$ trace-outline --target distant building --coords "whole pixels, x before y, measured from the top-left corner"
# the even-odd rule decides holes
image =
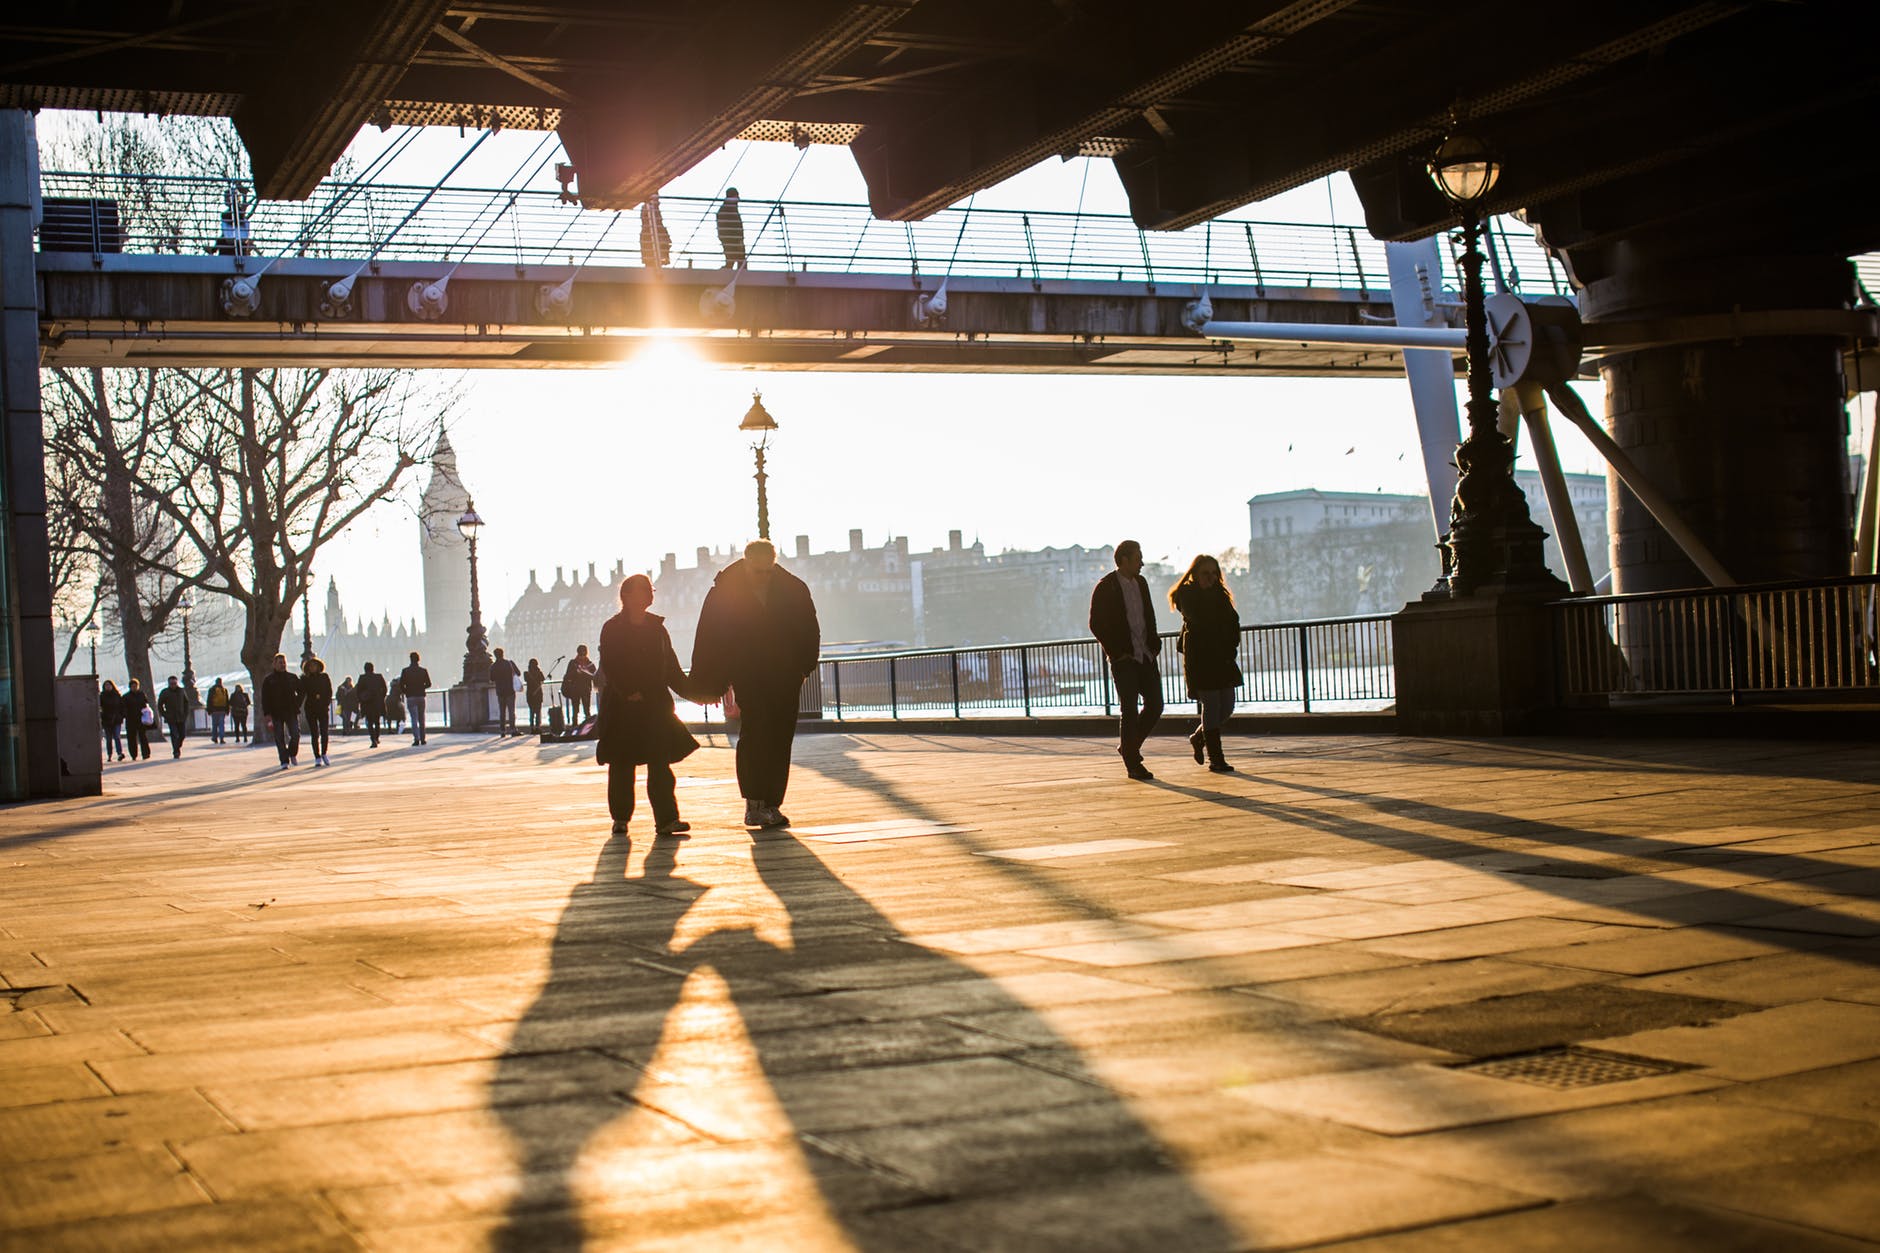
[[[1265,622],[1394,612],[1432,587],[1440,572],[1429,500],[1423,495],[1339,492],[1305,489],[1257,496],[1249,499],[1249,571],[1243,583],[1242,621]],[[1569,473],[1565,479],[1594,580],[1602,579],[1610,569],[1605,476]],[[1548,568],[1565,576],[1538,473],[1518,470],[1515,476],[1537,524],[1550,533],[1545,549]]]

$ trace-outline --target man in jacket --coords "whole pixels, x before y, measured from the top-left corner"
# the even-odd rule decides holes
[[[426,744],[426,695],[433,684],[427,670],[421,665],[420,654],[414,651],[409,654],[410,663],[399,675],[408,713],[411,720],[414,746]]]
[[[299,720],[303,691],[300,677],[288,671],[286,655],[278,653],[273,658],[271,672],[264,677],[259,690],[259,701],[262,713],[271,722],[282,771],[288,769],[297,757],[299,742]]]
[[[205,707],[211,722],[211,738],[213,744],[226,744],[226,725],[230,707],[230,693],[221,679],[217,678],[205,697]]]
[[[570,660],[563,674],[561,693],[569,708],[569,719],[574,729],[578,730],[593,714],[592,696],[597,668],[590,656],[588,646],[582,643],[577,648],[574,658]]]
[[[178,676],[170,676],[165,687],[158,697],[158,713],[165,723],[172,746],[173,759],[180,758],[182,743],[186,735],[190,708],[187,693],[180,687]]]
[[[701,608],[692,663],[695,687],[718,695],[731,685],[742,712],[742,731],[736,748],[738,785],[745,800],[745,825],[765,828],[786,826],[790,820],[779,809],[786,792],[802,683],[818,666],[820,631],[812,598],[806,584],[777,565],[774,545],[762,539],[746,546],[744,558],[720,571]]]
[[[149,760],[151,754],[148,740],[149,726],[143,719],[144,713],[151,708],[147,694],[142,688],[138,679],[131,678],[124,693],[124,718],[131,760]]]
[[[1143,561],[1139,542],[1127,539],[1114,547],[1115,570],[1098,581],[1092,593],[1089,626],[1109,661],[1121,715],[1119,751],[1130,779],[1147,780],[1155,778],[1143,763],[1141,748],[1164,710],[1159,662],[1159,641],[1150,589],[1141,572]]]
[[[490,671],[490,681],[493,685],[499,709],[499,735],[506,737],[516,733],[516,695],[520,684],[521,672],[514,662],[506,658],[504,648],[495,648]]]
[[[350,734],[356,728],[358,709],[357,687],[351,677],[345,677],[335,691],[334,703],[340,715],[343,734]]]
[[[355,686],[355,696],[366,724],[372,747],[379,747],[381,724],[386,711],[387,687],[385,678],[376,672],[373,662],[365,662],[358,682]]]

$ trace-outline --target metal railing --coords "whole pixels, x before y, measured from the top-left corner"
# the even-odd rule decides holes
[[[1094,639],[824,657],[805,689],[801,709],[835,721],[861,720],[1084,717],[1109,716],[1116,712],[1115,694],[1102,650]],[[1236,694],[1236,706],[1310,713],[1383,709],[1396,699],[1389,614],[1251,626],[1242,629],[1239,663],[1244,679]],[[1159,653],[1163,698],[1171,706],[1188,701],[1182,659],[1173,634],[1162,635]]]
[[[1880,577],[1866,576],[1816,581],[1600,597],[1557,602],[1553,608],[1558,699],[1565,705],[1584,705],[1633,698],[1699,696],[1741,703],[1797,698],[1880,699],[1880,657],[1876,650],[1876,611],[1880,604]]]
[[[916,222],[881,221],[863,204],[745,198],[740,203],[749,268],[768,271],[907,274],[937,280],[947,275],[1016,278],[1033,283],[1073,279],[1159,284],[1343,288],[1383,297],[1389,292],[1385,246],[1359,227],[1222,218],[1179,232],[1142,232],[1128,216],[953,207]],[[586,212],[547,190],[516,191],[327,181],[304,202],[254,201],[251,186],[221,179],[49,171],[42,175],[43,195],[52,200],[109,204],[114,221],[113,250],[139,254],[297,256],[384,260],[498,263],[518,266],[643,265],[638,212]],[[715,220],[719,200],[663,195],[659,202],[671,245],[663,261],[668,268],[716,270],[724,265]],[[1567,278],[1522,225],[1498,218],[1492,229],[1512,287],[1530,294],[1565,293]],[[224,220],[230,192],[243,208],[237,225]],[[1445,280],[1460,291],[1450,250],[1445,249]]]

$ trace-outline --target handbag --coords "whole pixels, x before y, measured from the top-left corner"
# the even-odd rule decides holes
[[[156,719],[154,711],[150,706],[145,705],[140,712],[139,719],[142,726],[149,727],[154,726]]]

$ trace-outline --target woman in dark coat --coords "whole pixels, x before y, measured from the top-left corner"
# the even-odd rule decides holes
[[[104,679],[100,693],[100,706],[101,722],[105,740],[105,759],[109,760],[114,750],[118,761],[126,760],[123,741],[124,700],[114,682]]]
[[[335,694],[332,681],[323,662],[318,657],[309,657],[303,665],[302,691],[304,708],[315,767],[330,765],[329,750],[331,713]]]
[[[138,679],[132,678],[123,696],[124,725],[126,729],[130,755],[133,760],[139,759],[148,760],[151,754],[148,739],[150,727],[143,720],[144,712],[151,708],[147,693],[143,690]]]
[[[615,834],[626,832],[634,804],[635,767],[647,765],[647,792],[658,836],[683,835],[691,828],[679,818],[672,765],[699,747],[674,712],[673,691],[686,689],[689,681],[679,664],[662,617],[647,612],[655,593],[646,575],[632,575],[620,587],[621,612],[602,625],[599,648],[602,681],[597,761],[608,766],[608,801]]]
[[[1182,655],[1188,694],[1197,700],[1201,721],[1189,738],[1197,765],[1205,760],[1211,772],[1224,773],[1233,771],[1224,758],[1220,732],[1233,711],[1235,693],[1244,678],[1237,662],[1240,644],[1240,623],[1231,593],[1226,587],[1216,558],[1202,553],[1170,590],[1169,601],[1183,620],[1178,647]]]
[[[546,676],[537,659],[531,658],[523,675],[525,690],[525,698],[529,709],[530,729],[531,734],[539,734],[541,730],[541,714],[544,701]]]

